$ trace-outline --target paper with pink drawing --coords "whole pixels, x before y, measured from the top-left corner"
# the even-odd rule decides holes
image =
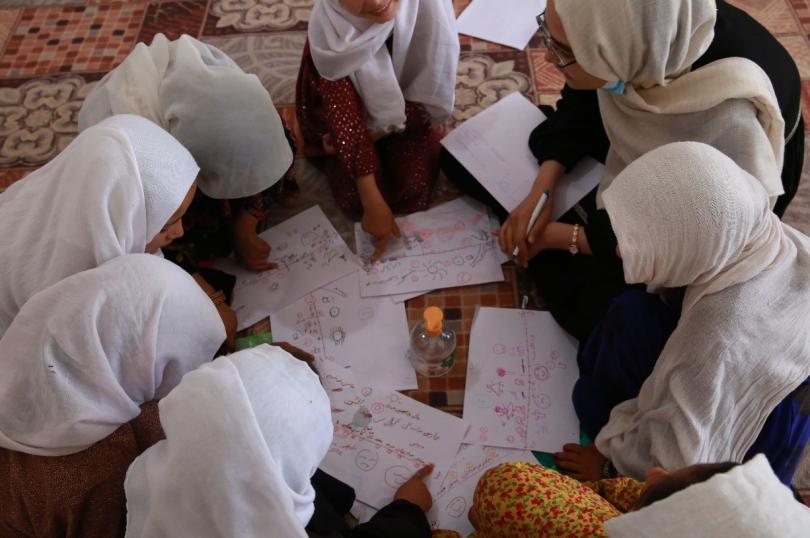
[[[417,389],[416,375],[407,355],[409,344],[408,324],[404,305],[394,303],[385,297],[361,298],[359,294],[359,273],[355,272],[312,292],[271,316],[271,329],[275,340],[288,342],[314,355],[320,370],[327,363],[347,369],[378,386],[402,390]]]
[[[392,501],[395,490],[428,462],[435,465],[434,473],[427,483],[440,478],[456,454],[469,424],[454,416],[432,408],[392,390],[378,388],[347,371],[327,364],[327,370],[321,373],[322,382],[330,398],[334,428],[332,445],[320,466],[322,470],[353,487],[359,500],[378,509]]]
[[[316,205],[281,223],[261,233],[260,237],[270,244],[272,251],[268,261],[278,264],[278,268],[267,271],[257,272],[244,269],[233,258],[218,260],[215,267],[237,277],[232,305],[237,317],[239,330],[247,327],[276,311],[289,305],[309,292],[359,269],[356,258],[320,208]]]
[[[500,250],[492,231],[498,227],[497,221],[484,205],[467,198],[461,198],[429,210],[397,218],[402,237],[392,239],[380,261],[365,266],[360,278],[360,292],[363,297],[387,295],[400,295],[445,288],[499,281],[504,279],[501,265],[507,258]],[[374,238],[362,231],[359,222],[355,228],[357,251],[361,259],[367,260],[374,249]]]
[[[482,307],[477,312],[471,330],[464,404],[464,418],[473,424],[464,441],[468,443],[551,452],[559,451],[565,443],[576,443],[579,439],[579,424],[571,398],[573,388],[579,374],[576,360],[577,342],[559,327],[548,312]]]
[[[506,462],[521,462],[538,463],[531,451],[490,447],[464,444],[460,449],[453,462],[445,473],[438,488],[430,488],[433,499],[433,506],[427,515],[432,529],[453,530],[465,537],[475,531],[468,519],[468,511],[472,505],[475,489],[479,480],[486,471]]]

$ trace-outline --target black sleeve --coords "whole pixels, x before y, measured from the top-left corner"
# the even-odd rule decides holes
[[[349,533],[343,533],[346,538],[429,538],[432,534],[426,515],[419,506],[404,500],[395,500],[377,512],[370,521],[355,528]]]
[[[611,257],[617,257],[616,253],[617,239],[613,230],[607,211],[601,208],[595,212],[590,214],[588,223],[584,228],[591,251],[593,256],[602,258]]]
[[[565,84],[555,112],[543,107],[548,117],[546,121],[537,126],[530,135],[529,148],[541,164],[547,160],[555,160],[564,165],[566,169],[570,169],[582,158],[588,155],[603,163],[610,145],[601,120],[596,90],[575,90]]]

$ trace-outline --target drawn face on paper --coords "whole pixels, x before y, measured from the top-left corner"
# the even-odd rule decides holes
[[[369,449],[362,449],[355,455],[355,463],[358,468],[365,472],[371,471],[376,466],[379,461],[379,455],[375,452]]]
[[[384,478],[387,485],[393,488],[398,488],[403,484],[411,477],[412,473],[408,468],[400,465],[397,465],[389,468],[386,472]]]
[[[462,516],[466,513],[467,501],[462,497],[454,497],[446,506],[446,512],[452,517],[457,518]]]

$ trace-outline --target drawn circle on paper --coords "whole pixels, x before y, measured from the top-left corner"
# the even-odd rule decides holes
[[[463,256],[456,256],[452,259],[452,263],[457,266],[461,266],[464,265],[464,260]]]
[[[389,396],[389,402],[393,404],[398,403],[399,403],[400,399],[399,395],[393,394]]]
[[[420,262],[415,260],[410,261],[410,265],[411,269],[419,269],[420,267]]]
[[[457,280],[459,284],[469,284],[472,280],[472,275],[467,272],[460,272],[457,276]]]
[[[371,407],[371,411],[373,414],[377,414],[381,413],[385,410],[385,406],[380,402],[374,402]]]
[[[454,227],[456,231],[460,231],[465,229],[466,225],[464,221],[459,219],[456,223]]]
[[[545,366],[539,365],[533,369],[534,377],[539,381],[545,381],[549,379],[549,370]]]
[[[331,332],[330,337],[335,345],[342,345],[346,338],[346,331],[341,327],[334,327]]]
[[[334,318],[338,317],[340,314],[340,308],[336,306],[332,306],[329,311],[330,316]]]
[[[557,365],[555,361],[550,359],[551,360],[546,361],[545,365],[549,370],[553,370],[556,366]]]
[[[376,466],[379,461],[379,454],[369,449],[362,449],[355,455],[355,465],[361,470],[366,472],[370,471]]]
[[[486,426],[481,426],[479,429],[479,430],[481,434],[485,434],[488,433],[488,427]]]
[[[369,306],[365,306],[358,309],[357,316],[359,320],[364,321],[368,321],[374,317],[374,309]]]
[[[494,344],[492,348],[493,353],[497,355],[502,355],[506,353],[507,349],[505,345],[498,343],[500,344]]]
[[[466,498],[459,496],[451,500],[446,506],[446,512],[452,517],[457,518],[461,517],[466,513],[467,503]]]
[[[361,391],[362,396],[367,397],[368,397],[372,394],[373,390],[371,387],[364,387]]]
[[[384,476],[385,483],[390,487],[397,488],[403,484],[411,477],[412,473],[407,467],[400,465],[396,465],[387,469]]]
[[[549,409],[551,406],[551,399],[547,394],[541,393],[534,398],[538,407],[542,409]]]
[[[507,440],[509,443],[513,443],[515,441],[515,437],[513,435],[509,435],[507,438]]]
[[[550,354],[550,358],[554,360],[558,359],[559,357],[559,353],[556,351],[552,351]]]

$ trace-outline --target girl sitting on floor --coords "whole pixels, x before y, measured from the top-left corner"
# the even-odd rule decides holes
[[[5,332],[20,309],[34,294],[73,274],[96,267],[110,259],[130,253],[154,253],[184,233],[181,220],[194,195],[198,167],[189,152],[170,135],[153,123],[135,116],[122,115],[108,119],[81,134],[64,150],[46,165],[14,184],[0,195],[0,313],[0,338]]]
[[[274,267],[267,260],[272,248],[257,235],[257,227],[265,218],[274,186],[289,173],[293,162],[292,139],[288,137],[269,94],[255,75],[246,73],[222,51],[186,35],[170,42],[163,34],[156,34],[150,46],[140,42],[119,66],[104,77],[90,92],[79,113],[79,128],[83,130],[114,114],[135,114],[148,119],[167,130],[189,150],[200,166],[199,191],[185,220],[187,236],[166,253],[168,257],[193,274],[216,258],[226,256],[233,250],[238,260],[248,269],[265,270]]]
[[[810,509],[802,504],[776,477],[763,456],[758,456],[745,464],[726,463],[693,465],[670,473],[658,468],[650,469],[644,483],[628,478],[618,478],[582,483],[536,464],[524,463],[506,463],[488,471],[478,483],[469,517],[476,531],[470,538],[507,538],[537,536],[636,538],[684,538],[732,536],[736,538],[797,538],[805,536],[810,524]]]
[[[430,537],[430,529],[425,513],[433,501],[421,479],[431,471],[427,466],[399,488],[392,503],[381,509],[370,521],[351,530],[343,519],[353,500],[353,491],[322,472],[315,473],[332,442],[331,404],[318,378],[307,365],[279,349],[264,345],[220,358],[185,376],[180,385],[159,403],[160,419],[167,438],[139,456],[128,470],[125,486],[127,501],[127,537],[184,536],[205,537],[357,537]]]
[[[123,483],[126,470],[138,454],[162,437],[154,401],[161,398],[179,383],[185,373],[212,359],[225,338],[222,321],[211,301],[189,275],[170,262],[151,255],[133,254],[118,257],[96,268],[75,274],[35,294],[23,307],[0,342],[0,490],[0,536],[107,538],[120,535],[125,513]]]
[[[584,427],[596,436],[595,449],[568,447],[558,458],[558,465],[588,479],[599,475],[601,452],[621,474],[638,478],[650,467],[679,468],[696,461],[744,461],[760,451],[767,456],[780,479],[789,484],[803,449],[810,437],[810,417],[804,404],[810,383],[810,334],[806,329],[810,320],[810,239],[779,220],[769,207],[767,192],[761,183],[716,149],[703,144],[688,142],[661,146],[627,166],[603,195],[616,234],[627,283],[644,284],[651,290],[685,287],[680,315],[668,313],[662,301],[622,300],[615,319],[608,317],[586,343],[580,356],[581,378],[574,391],[574,403]]]
[[[431,125],[439,125],[451,115],[454,105],[456,73],[460,49],[451,0],[317,0],[308,25],[308,38],[298,76],[296,102],[298,122],[305,144],[304,153],[323,156],[316,161],[325,174],[338,205],[346,211],[363,211],[362,227],[379,240],[372,260],[382,255],[390,235],[400,235],[393,218],[393,212],[412,212],[427,209],[431,188],[438,174],[439,130]]]
[[[801,82],[796,64],[778,40],[748,14],[722,0],[664,0],[637,2],[622,0],[549,0],[540,32],[546,44],[546,61],[553,63],[567,82],[556,110],[533,133],[528,144],[542,166],[531,193],[508,217],[499,234],[503,251],[509,254],[519,245],[519,263],[528,266],[547,307],[561,326],[582,342],[603,317],[612,299],[626,288],[621,263],[615,253],[616,239],[603,206],[602,192],[627,164],[656,147],[676,141],[698,141],[719,149],[763,184],[772,205],[780,216],[798,187],[804,155],[804,127],[801,116]],[[598,191],[583,200],[584,217],[574,210],[549,225],[555,199],[553,192],[562,174],[589,153],[606,163]],[[527,226],[534,207],[547,188],[553,195],[531,233],[527,235]],[[449,178],[460,176],[446,169]],[[540,242],[545,227],[551,228]]]

